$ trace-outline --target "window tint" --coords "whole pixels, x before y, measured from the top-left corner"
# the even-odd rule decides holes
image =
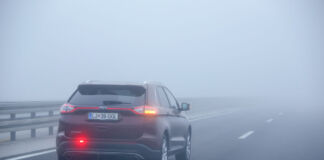
[[[171,92],[166,88],[164,88],[165,91],[169,100],[170,104],[171,107],[174,108],[178,108],[178,104],[175,98]]]
[[[161,87],[158,87],[157,90],[157,92],[160,104],[162,107],[169,107],[170,105],[166,95],[164,91]]]
[[[145,104],[145,88],[141,86],[129,85],[80,85],[77,90],[74,94],[69,101],[70,104],[77,105],[98,106],[102,105],[107,106],[115,106],[117,105],[123,107],[131,107],[143,105]]]

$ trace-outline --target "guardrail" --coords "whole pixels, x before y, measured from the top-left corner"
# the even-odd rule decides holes
[[[0,109],[0,116],[5,118],[0,118],[0,133],[10,133],[10,140],[12,141],[16,140],[16,131],[23,131],[30,130],[31,134],[31,138],[36,138],[36,129],[43,128],[48,128],[48,134],[53,136],[54,132],[54,128],[57,124],[59,117],[58,113],[59,107],[61,103],[56,103],[54,104],[30,104],[26,105],[12,104],[4,104],[6,105],[1,104]],[[29,114],[29,116],[21,117],[15,116],[21,114]],[[44,113],[45,111],[46,115],[42,115],[40,116],[36,113]]]
[[[36,129],[44,128],[48,128],[48,134],[53,135],[54,129],[57,125],[59,117],[59,106],[64,103],[61,101],[57,101],[55,102],[29,102],[9,103],[0,102],[0,133],[10,133],[10,140],[12,141],[16,140],[16,132],[30,130],[31,134],[31,138],[36,138]],[[251,104],[239,99],[217,98],[181,98],[180,101],[189,102],[193,106],[191,110],[187,113],[189,116],[193,114],[197,114],[201,112],[211,111],[217,108],[227,108],[233,106],[241,106],[244,104]],[[28,114],[28,117],[16,117],[20,114]],[[45,112],[48,114],[40,116],[36,114],[40,112]],[[7,118],[3,118],[3,116],[7,116]]]

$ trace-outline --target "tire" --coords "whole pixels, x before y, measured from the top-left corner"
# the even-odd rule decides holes
[[[162,140],[161,151],[160,155],[154,160],[168,160],[169,156],[169,144],[168,139],[166,135],[164,135]]]
[[[191,154],[191,133],[189,132],[187,136],[186,144],[185,149],[180,152],[181,153],[176,154],[176,160],[190,160]]]
[[[65,157],[57,152],[57,160],[69,160],[69,159]]]
[[[68,160],[62,156],[58,155],[57,156],[57,160]]]

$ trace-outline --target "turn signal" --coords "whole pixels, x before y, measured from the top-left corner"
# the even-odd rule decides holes
[[[134,112],[138,114],[149,115],[156,115],[158,113],[158,109],[156,107],[146,106],[138,106],[140,107],[135,107],[134,110]]]
[[[144,109],[144,114],[147,115],[156,115],[157,113],[157,108],[153,107],[146,106]]]

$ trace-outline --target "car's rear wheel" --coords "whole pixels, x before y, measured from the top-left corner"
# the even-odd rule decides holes
[[[168,160],[168,155],[169,157],[168,151],[169,149],[168,144],[168,140],[166,136],[164,136],[163,139],[161,151],[161,160]]]
[[[57,160],[68,160],[66,158],[58,154],[57,156]]]
[[[191,133],[189,132],[187,136],[185,149],[179,153],[177,154],[176,155],[176,160],[190,160],[191,152]]]
[[[166,135],[164,135],[162,141],[161,147],[161,151],[159,157],[158,157],[154,160],[168,160],[169,156],[169,146],[168,139]]]

